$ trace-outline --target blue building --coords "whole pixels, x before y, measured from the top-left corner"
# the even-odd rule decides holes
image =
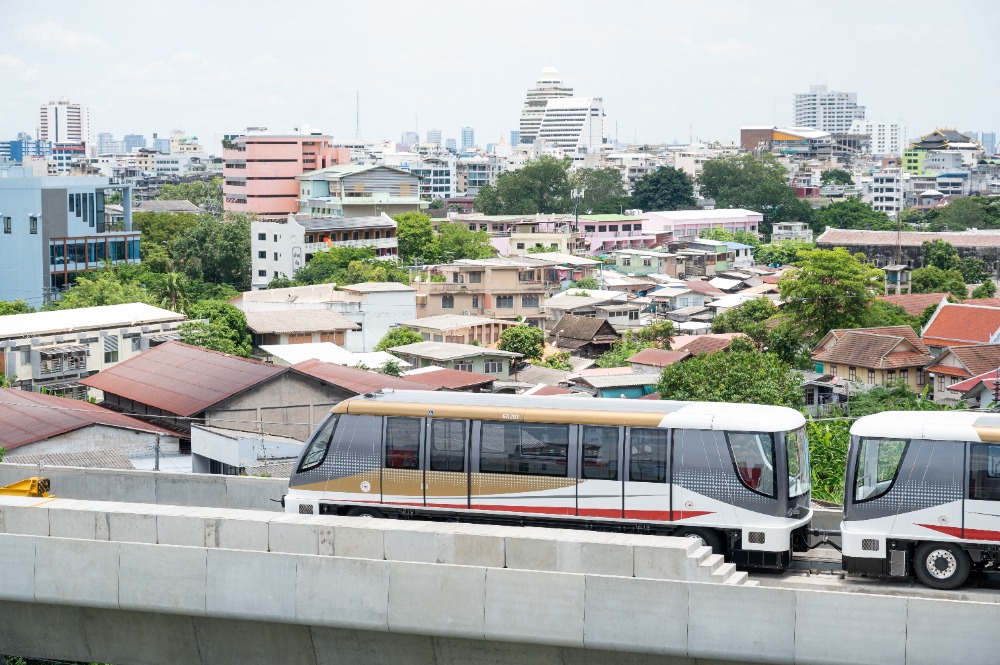
[[[130,153],[135,148],[146,148],[146,140],[143,135],[133,134],[127,134],[123,136],[124,149],[126,153]]]
[[[520,144],[520,134],[521,134],[519,130],[511,130],[510,133],[510,141],[508,145],[515,146]]]
[[[132,228],[132,205],[131,188],[126,185],[111,186],[107,177],[81,176],[34,176],[29,168],[18,166],[0,166],[0,300],[22,299],[38,308],[75,282],[79,273],[98,269],[108,264],[139,263],[140,233]],[[105,192],[112,189],[122,191],[122,217],[109,224],[105,211]]]
[[[475,147],[476,144],[475,139],[475,132],[473,127],[463,127],[461,130],[461,148],[464,150]]]
[[[52,145],[49,141],[34,140],[29,136],[22,134],[18,139],[7,142],[9,146],[9,156],[10,160],[17,163],[22,163],[25,159],[38,158],[50,158],[52,154]]]

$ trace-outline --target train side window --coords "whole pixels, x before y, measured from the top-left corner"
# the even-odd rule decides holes
[[[331,415],[324,421],[319,426],[309,442],[298,471],[303,472],[317,467],[322,464],[330,446],[338,419],[337,415]]]
[[[669,431],[664,429],[648,429],[632,428],[630,435],[630,447],[629,480],[637,482],[650,482],[665,483],[667,479],[667,470]]]
[[[1000,445],[994,445],[979,443],[975,443],[971,445],[970,458],[969,498],[977,500],[1000,501]]]
[[[774,437],[771,433],[728,432],[726,436],[737,475],[741,483],[752,491],[772,498],[776,496],[776,477],[774,447]]]
[[[454,420],[434,420],[431,429],[431,441],[429,467],[430,471],[441,471],[460,472],[464,471],[465,434],[466,428],[466,421]]]
[[[907,440],[878,438],[862,438],[860,443],[855,482],[854,501],[859,502],[871,500],[883,495],[892,488],[904,457],[907,445]]]
[[[385,468],[404,469],[419,469],[419,444],[421,419],[410,417],[387,417],[386,424]]]
[[[583,430],[582,453],[582,468],[581,477],[589,479],[618,480],[618,427],[585,426]]]
[[[480,473],[505,473],[527,475],[540,475],[566,477],[569,440],[569,425],[537,424],[483,421],[481,429]]]

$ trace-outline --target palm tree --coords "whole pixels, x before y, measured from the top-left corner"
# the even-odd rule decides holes
[[[189,303],[189,298],[187,292],[187,285],[184,276],[176,272],[170,272],[165,274],[162,290],[163,297],[162,298],[161,306],[176,312],[183,312]]]

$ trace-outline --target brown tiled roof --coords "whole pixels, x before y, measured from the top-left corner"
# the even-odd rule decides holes
[[[920,248],[924,242],[939,240],[949,243],[957,248],[1000,247],[1000,234],[992,233],[940,232],[906,232],[861,230],[838,229],[829,226],[825,232],[816,239],[817,246],[838,246],[863,245],[896,247],[898,235],[901,246]]]
[[[716,294],[721,295],[725,292],[710,284],[708,281],[700,280],[685,281],[685,287],[689,290],[704,294]]]
[[[675,338],[671,345],[675,350],[688,352],[692,355],[697,355],[701,353],[713,353],[718,351],[727,349],[734,339],[744,335],[741,333],[728,333],[724,334],[711,334],[681,337]]]
[[[986,372],[993,371],[1000,366],[1000,344],[984,344],[980,345],[957,346],[951,347],[935,359],[935,363],[927,367],[929,371],[940,373],[946,373],[947,367],[937,364],[948,354],[955,356],[967,370],[964,376],[973,376]],[[952,376],[959,376],[957,373]]]
[[[626,362],[659,367],[664,367],[683,360],[693,355],[688,350],[676,351],[652,348],[648,348],[640,351],[627,359]]]
[[[860,332],[878,335],[887,335],[893,337],[902,337],[912,344],[920,353],[929,354],[929,350],[925,344],[910,326],[901,325],[899,326],[888,326],[867,328],[847,329],[835,329],[830,332],[838,339],[848,332]]]
[[[877,369],[890,369],[914,367],[922,367],[932,359],[929,354],[913,351],[913,348],[904,337],[878,334],[853,330],[846,330],[831,347],[813,356],[815,360],[834,364]],[[901,345],[904,350],[896,351]]]
[[[1000,308],[948,303],[941,308],[923,332],[924,342],[929,345],[940,346],[959,346],[988,343],[993,334],[1000,328]]]
[[[925,370],[936,375],[940,375],[951,376],[961,378],[968,378],[974,375],[963,368],[945,365],[930,365],[925,368]]]
[[[909,314],[915,316],[919,316],[930,306],[939,304],[943,299],[947,298],[949,294],[945,293],[912,293],[910,294],[888,295],[879,295],[877,298],[894,305],[900,306]]]
[[[320,361],[312,359],[293,365],[290,369],[352,392],[356,394],[366,394],[382,389],[415,390],[436,390],[433,386],[413,380]]]
[[[554,343],[558,339],[558,347],[566,346],[565,341],[570,340],[577,340],[586,343],[590,342],[609,343],[621,337],[607,320],[593,317],[587,317],[568,314],[563,314],[549,333],[549,341]]]
[[[0,389],[0,446],[10,450],[87,427],[98,425],[175,436],[173,432],[153,425],[143,420],[112,411],[88,402],[15,389]]]
[[[82,380],[82,384],[179,416],[192,416],[225,399],[285,372],[286,368],[189,345],[179,342],[168,342]]]
[[[989,307],[1000,308],[1000,299],[996,298],[980,298],[976,299],[967,299],[962,301],[962,304],[971,305],[976,305]]]

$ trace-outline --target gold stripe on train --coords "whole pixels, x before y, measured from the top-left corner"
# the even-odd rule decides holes
[[[993,443],[1000,443],[1000,427],[978,426],[974,426],[974,429],[982,442]]]
[[[424,488],[423,472],[416,470],[384,469],[385,488],[382,487],[379,470],[371,471],[335,479],[299,485],[289,488],[299,490],[356,493],[362,496],[369,495],[377,496],[383,492],[394,495],[438,497],[453,496],[466,496],[468,489],[465,472],[451,473],[428,471],[427,488]],[[576,479],[541,476],[527,476],[512,474],[493,474],[473,473],[471,480],[473,496],[484,496],[546,491],[571,487],[582,481]],[[369,490],[366,494],[361,488],[363,482],[368,482]]]
[[[389,403],[372,400],[354,400],[339,402],[331,409],[331,413],[359,415],[427,417],[475,420],[618,426],[658,427],[669,414],[664,413],[601,411],[522,407],[518,408],[508,408],[488,406],[453,405],[394,402]]]

